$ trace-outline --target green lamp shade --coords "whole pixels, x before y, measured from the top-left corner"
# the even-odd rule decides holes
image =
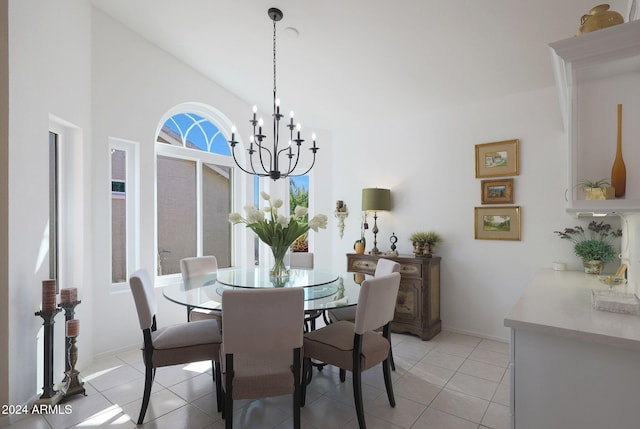
[[[370,188],[366,188],[362,190],[362,211],[386,211],[390,210],[391,206],[390,201],[390,189]]]

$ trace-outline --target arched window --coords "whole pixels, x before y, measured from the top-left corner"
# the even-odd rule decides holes
[[[233,193],[233,162],[225,135],[230,135],[230,121],[213,108],[197,104],[185,104],[177,107],[165,115],[157,132],[156,145],[156,198],[158,275],[172,275],[180,272],[180,260],[185,257],[215,255],[221,268],[231,266],[231,225],[228,220]]]

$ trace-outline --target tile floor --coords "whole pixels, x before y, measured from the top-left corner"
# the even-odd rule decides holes
[[[380,365],[369,370],[363,375],[363,392],[366,421],[368,429],[508,429],[509,423],[508,344],[450,332],[442,332],[428,342],[411,335],[391,334],[397,372],[392,374],[396,403],[396,408],[389,407]],[[138,349],[94,363],[82,371],[87,397],[77,396],[68,402],[72,407],[70,413],[28,417],[11,425],[11,429],[106,428],[134,428],[141,404],[144,367]],[[158,369],[144,428],[223,429],[224,423],[217,411],[210,363],[202,363]],[[307,404],[302,410],[302,428],[307,429],[358,428],[350,380],[340,383],[337,369],[327,367],[320,374],[316,371],[307,392]],[[236,401],[234,408],[234,428],[292,429],[290,395],[251,401]]]

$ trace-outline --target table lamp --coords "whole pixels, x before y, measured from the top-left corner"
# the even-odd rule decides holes
[[[370,188],[366,188],[362,190],[362,211],[374,211],[374,226],[372,231],[374,235],[374,244],[373,249],[369,252],[372,254],[381,254],[377,247],[377,235],[378,231],[377,222],[377,211],[389,211],[391,206],[390,201],[390,189]]]

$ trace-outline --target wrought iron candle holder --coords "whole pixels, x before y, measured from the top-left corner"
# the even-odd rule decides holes
[[[64,310],[65,314],[65,323],[75,318],[75,307],[81,303],[81,300],[74,300],[72,301],[63,301],[58,304],[60,308]],[[60,384],[61,386],[67,383],[68,378],[66,374],[71,370],[71,366],[69,360],[69,353],[71,345],[70,337],[65,336],[65,375],[63,379]],[[62,292],[61,295],[62,298]]]
[[[34,314],[43,318],[44,348],[44,377],[43,392],[36,404],[56,405],[62,398],[61,392],[55,390],[53,380],[53,361],[54,339],[54,330],[55,316],[62,311],[59,307],[51,310],[40,310]]]

